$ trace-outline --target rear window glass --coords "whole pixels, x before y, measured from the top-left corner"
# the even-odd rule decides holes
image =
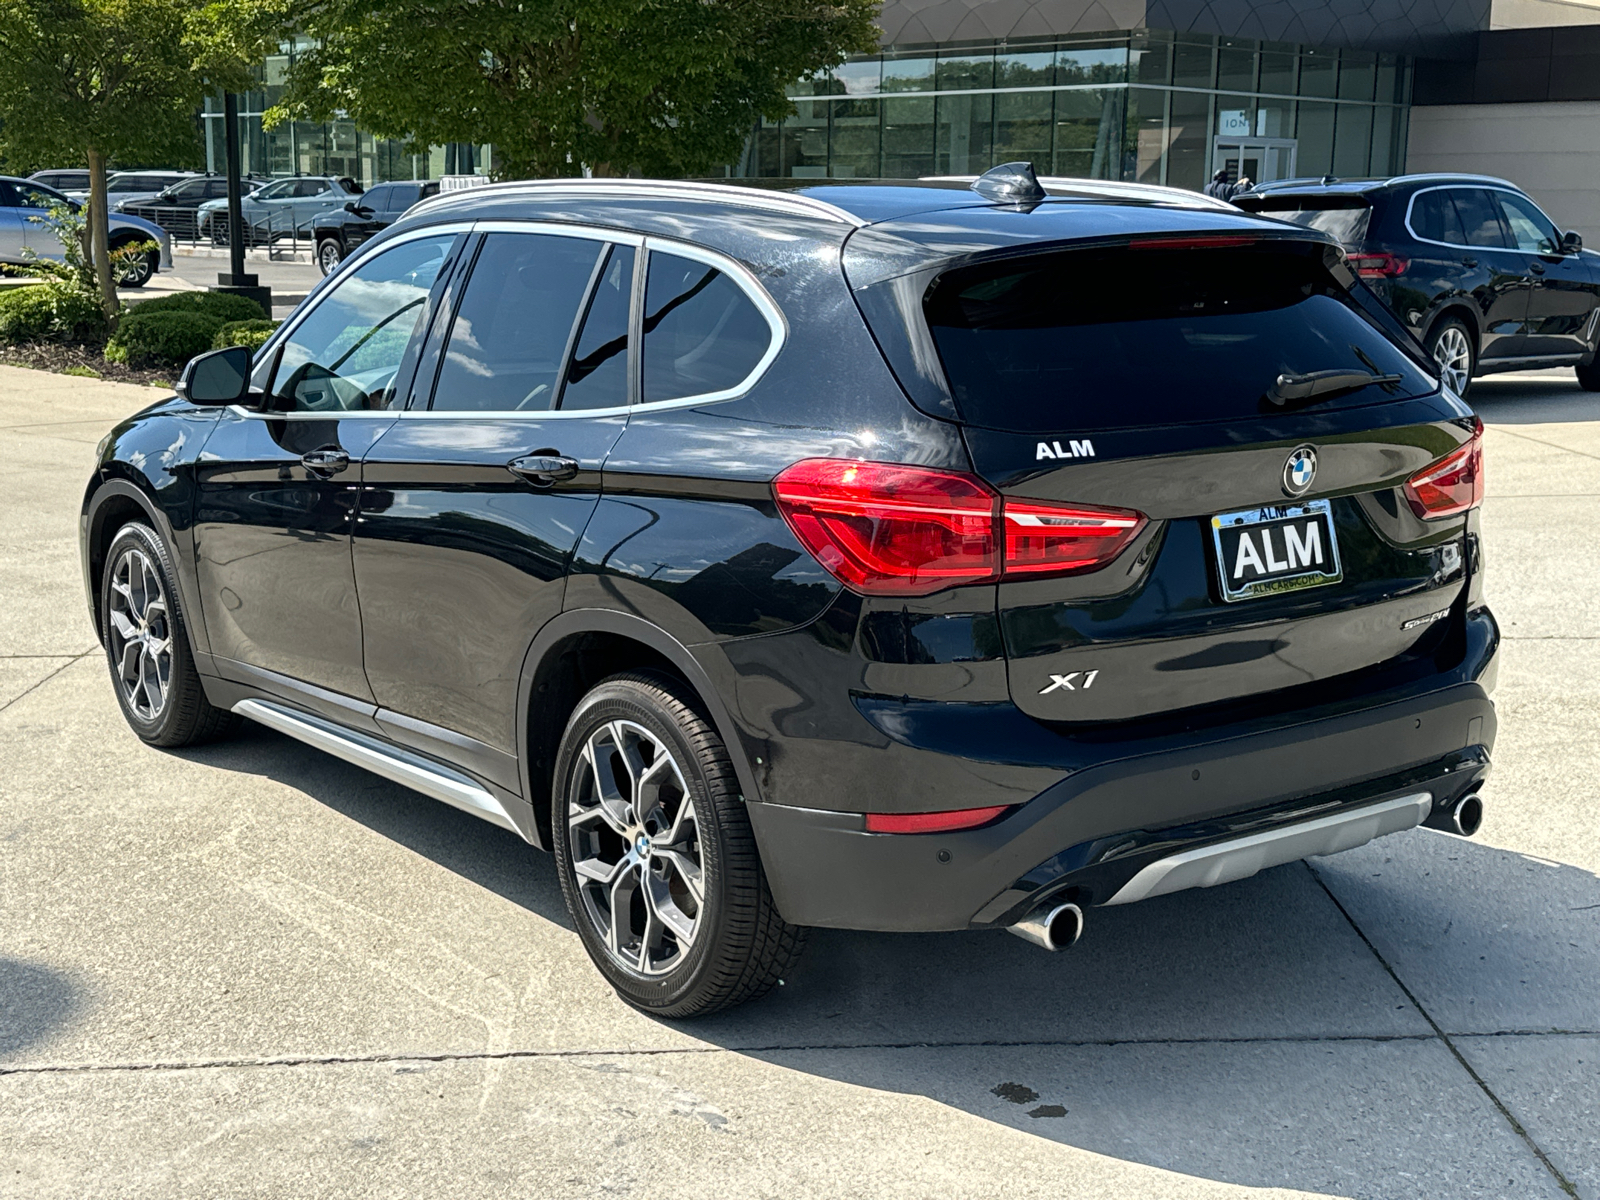
[[[1251,211],[1327,233],[1347,245],[1357,245],[1366,238],[1371,212],[1369,202],[1358,197],[1332,196],[1268,196],[1247,205]]]
[[[1434,385],[1411,358],[1369,321],[1324,265],[1322,245],[1277,242],[1234,248],[1116,248],[1067,251],[958,269],[939,278],[925,302],[927,319],[963,419],[978,425],[1025,432],[1084,431],[1247,418],[1284,411],[1266,399],[1278,376],[1337,370],[1401,376],[1399,383],[1369,386],[1316,400],[1320,410],[1427,393]]]

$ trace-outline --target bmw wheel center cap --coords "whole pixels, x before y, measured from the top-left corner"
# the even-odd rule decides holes
[[[1317,454],[1311,446],[1303,446],[1293,451],[1286,461],[1283,471],[1283,488],[1287,495],[1300,496],[1310,489],[1315,479],[1317,471]]]

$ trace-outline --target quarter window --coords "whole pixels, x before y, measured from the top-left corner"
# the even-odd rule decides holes
[[[1468,245],[1487,248],[1509,248],[1497,207],[1488,191],[1481,189],[1454,189],[1449,192],[1456,207]]]
[[[599,409],[625,406],[628,402],[628,350],[635,253],[633,247],[613,245],[597,279],[585,320],[567,371],[561,409]]]
[[[1412,229],[1419,238],[1454,245],[1467,245],[1466,240],[1456,208],[1447,190],[1431,190],[1419,194],[1416,198],[1412,213]]]
[[[1528,199],[1508,193],[1497,193],[1496,198],[1518,249],[1532,253],[1546,255],[1558,253],[1558,240],[1553,227],[1546,216]]]
[[[395,377],[407,348],[426,311],[428,295],[447,259],[454,237],[442,235],[403,243],[363,261],[310,311],[285,342],[268,390],[274,397],[271,407],[279,411],[326,412],[388,408],[393,398]]]
[[[452,325],[431,407],[449,411],[546,411],[554,406],[563,359],[581,306],[604,245],[599,241],[546,234],[490,233],[485,238]]]
[[[651,403],[721,392],[736,387],[753,372],[770,345],[773,332],[755,305],[735,282],[718,269],[701,262],[666,253],[650,253],[645,302],[642,400]]]

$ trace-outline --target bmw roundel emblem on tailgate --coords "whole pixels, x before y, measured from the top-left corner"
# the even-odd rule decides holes
[[[1302,446],[1291,453],[1285,464],[1283,472],[1283,486],[1286,493],[1291,496],[1300,496],[1310,489],[1314,481],[1317,470],[1317,456],[1315,450],[1309,446]]]

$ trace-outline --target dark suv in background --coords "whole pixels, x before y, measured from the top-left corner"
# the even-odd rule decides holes
[[[709,1012],[774,987],[814,926],[907,931],[1007,929],[1051,950],[1075,941],[1086,910],[1211,885],[1425,824],[1473,832],[1497,726],[1491,699],[1499,635],[1483,596],[1481,425],[1324,234],[1162,188],[1042,188],[1024,164],[966,183],[808,183],[792,190],[596,178],[484,186],[423,201],[326,278],[255,356],[238,347],[194,359],[173,396],[123,422],[103,441],[82,510],[83,568],[117,699],[139,737],[169,747],[221,735],[245,716],[466,810],[552,852],[574,926],[599,968],[629,1002],[667,1016]]]
[[[322,274],[327,275],[355,248],[371,237],[387,228],[416,203],[439,193],[438,181],[398,181],[375,184],[357,199],[349,200],[340,208],[313,218],[312,225],[315,241],[315,257]]]
[[[1474,376],[1501,371],[1574,365],[1583,388],[1600,391],[1600,366],[1595,363],[1600,302],[1600,256],[1584,251],[1578,234],[1562,232],[1524,192],[1504,180],[1470,175],[1412,175],[1384,180],[1291,180],[1260,185],[1233,200],[1239,207],[1327,232],[1344,244],[1358,274],[1388,304],[1435,359],[1450,386],[1464,396]]]

